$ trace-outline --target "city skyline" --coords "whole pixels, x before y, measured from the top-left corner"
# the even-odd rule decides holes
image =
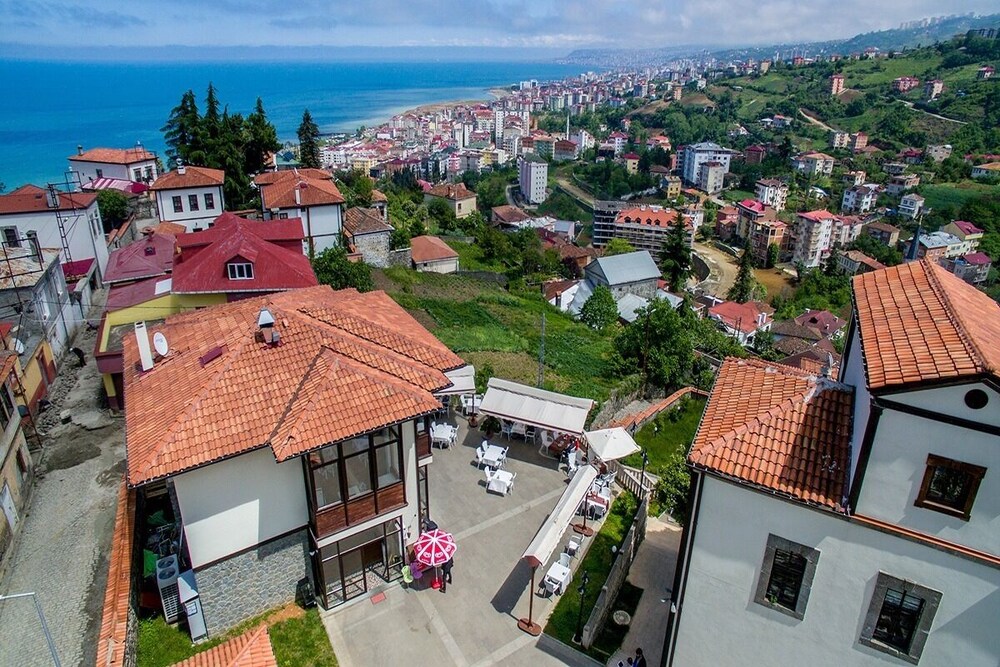
[[[551,0],[492,0],[466,4],[455,0],[384,0],[333,8],[320,0],[305,0],[292,4],[269,0],[223,0],[211,3],[180,0],[165,6],[143,0],[126,7],[112,0],[94,0],[86,5],[70,2],[23,3],[1,0],[0,14],[4,15],[6,44],[39,47],[221,47],[278,45],[284,47],[397,46],[533,48],[569,51],[576,48],[651,48],[691,44],[719,47],[835,39],[897,27],[903,22],[950,14],[989,13],[997,8],[990,0],[939,3],[931,0],[886,0],[875,13],[863,0],[804,3],[787,0],[768,0],[753,4],[740,0],[637,0],[628,3],[587,0],[564,4]]]

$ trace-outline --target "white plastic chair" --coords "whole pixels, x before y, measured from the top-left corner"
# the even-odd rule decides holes
[[[506,492],[507,494],[511,493],[513,489],[514,481],[517,477],[517,473],[515,471],[511,476],[510,482],[508,483]]]
[[[571,560],[571,556],[567,553],[560,553],[559,560],[559,564],[565,567],[570,567]]]
[[[546,576],[543,580],[543,586],[545,590],[547,595],[551,595],[560,591],[561,587],[560,583],[553,580]]]
[[[485,452],[485,446],[481,445],[476,451],[477,459],[477,468],[482,468],[484,460]]]
[[[485,476],[488,487],[492,481],[495,473],[488,465],[485,469]]]
[[[508,455],[509,447],[505,447],[507,448],[504,448],[502,453],[500,456],[500,460],[501,466],[504,466]]]
[[[576,536],[571,536],[565,549],[565,553],[571,557],[575,556],[578,552],[580,548],[581,544]]]
[[[501,422],[501,435],[505,437],[508,441],[511,439],[513,428],[513,423],[509,421],[505,420]]]

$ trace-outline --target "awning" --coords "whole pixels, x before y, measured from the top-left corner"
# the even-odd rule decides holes
[[[480,413],[552,430],[577,435],[582,434],[588,414],[594,403],[591,399],[586,399],[563,395],[496,378],[491,378],[480,408]]]
[[[439,396],[459,394],[475,394],[475,370],[472,365],[468,364],[457,369],[445,373],[446,376],[453,384],[449,387],[434,394]]]
[[[617,427],[584,433],[585,437],[592,453],[604,461],[616,460],[640,452],[640,448],[626,430],[621,427]]]
[[[561,540],[563,533],[570,523],[578,507],[597,476],[597,471],[593,466],[585,465],[578,469],[554,508],[542,524],[535,536],[521,557],[533,568],[546,563]]]

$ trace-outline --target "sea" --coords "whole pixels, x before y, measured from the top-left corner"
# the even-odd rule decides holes
[[[219,99],[233,112],[249,114],[259,96],[282,141],[293,140],[304,109],[308,109],[323,133],[353,132],[360,126],[378,125],[397,113],[420,105],[456,100],[490,99],[489,89],[533,79],[549,82],[580,74],[582,67],[551,62],[294,62],[169,63],[47,62],[0,59],[0,88],[5,99],[0,105],[0,180],[9,191],[26,183],[42,184],[63,182],[68,158],[79,146],[127,148],[139,143],[163,157],[164,145],[161,128],[186,89],[195,90],[201,110],[209,81],[215,86]]]

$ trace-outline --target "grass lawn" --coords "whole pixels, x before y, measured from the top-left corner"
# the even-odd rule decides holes
[[[634,439],[639,445],[645,449],[649,458],[648,469],[653,469],[666,464],[675,451],[686,451],[693,440],[705,406],[706,398],[688,396],[681,400],[678,406],[664,411],[637,432]],[[641,456],[637,454],[626,458],[622,462],[628,466],[641,467],[642,463]]]
[[[495,260],[487,260],[483,258],[481,249],[474,243],[466,243],[461,241],[449,240],[446,243],[459,254],[459,266],[461,270],[468,271],[488,271],[502,273],[506,271],[506,267],[501,263]]]
[[[259,625],[281,610],[277,610],[260,615],[241,624],[223,635],[215,637],[197,645],[192,645],[187,630],[179,626],[169,626],[161,616],[140,620],[138,633],[137,658],[138,667],[167,667],[217,646]],[[303,613],[291,614],[291,618],[274,623],[269,631],[276,659],[280,667],[337,667],[337,660],[316,608]]]
[[[595,604],[615,559],[611,549],[621,545],[637,509],[635,498],[628,492],[623,492],[615,500],[600,530],[590,539],[591,543],[581,563],[577,568],[573,578],[554,608],[544,629],[545,633],[570,646],[576,630],[581,601],[578,589],[584,572],[590,575],[583,602],[583,623],[585,623]],[[586,653],[604,662],[613,652],[605,654],[607,645],[599,648],[595,645]]]
[[[407,269],[396,268],[372,273],[376,283],[433,332],[444,344],[478,368],[489,362],[497,377],[534,385],[537,377],[542,315],[546,317],[544,388],[600,401],[606,398],[616,382],[609,374],[608,362],[611,352],[611,335],[595,332],[545,302],[540,293],[532,290],[510,294],[496,285],[463,276],[413,272]]]
[[[723,197],[726,201],[737,202],[746,199],[752,199],[755,197],[755,193],[743,190],[728,190],[723,193]]]
[[[992,185],[970,181],[963,181],[958,183],[924,185],[920,189],[921,195],[925,197],[925,206],[929,208],[938,209],[948,206],[959,208],[967,201],[979,196],[989,194],[1000,196],[1000,186]]]

